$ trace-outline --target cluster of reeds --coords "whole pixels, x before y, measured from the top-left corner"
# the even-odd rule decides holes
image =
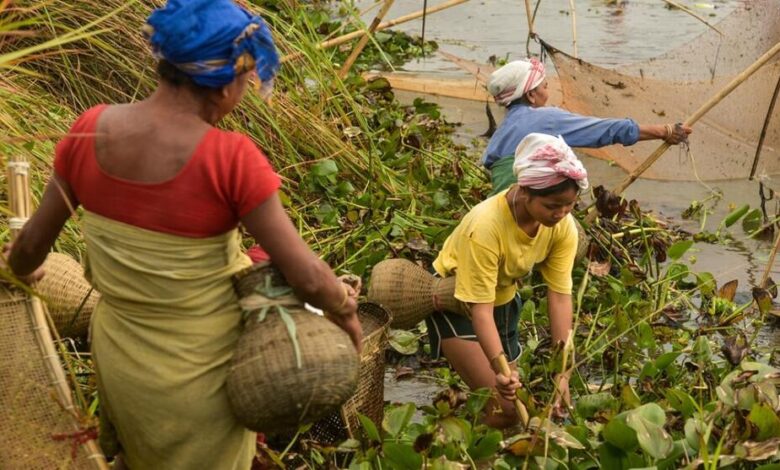
[[[304,14],[297,2],[266,2],[251,7],[262,13],[271,24],[281,55],[297,53],[302,56],[283,65],[272,104],[266,104],[258,97],[250,95],[222,126],[248,134],[262,148],[284,180],[282,198],[305,239],[332,264],[361,273],[379,260],[377,245],[402,250],[408,240],[420,238],[434,243],[464,208],[449,204],[463,193],[480,195],[481,176],[475,165],[457,147],[438,145],[448,129],[435,107],[422,103],[402,108],[383,81],[368,84],[355,71],[342,80],[336,74],[350,48],[318,49],[322,31],[344,31],[355,28],[355,19],[329,20],[327,5],[320,5],[316,15]],[[96,3],[83,0],[45,3],[26,1],[6,5],[0,31],[3,49],[20,52],[0,55],[4,78],[0,80],[0,121],[9,132],[0,140],[0,149],[5,155],[22,153],[34,163],[33,192],[37,198],[50,172],[53,147],[79,113],[99,103],[125,102],[144,98],[155,86],[154,62],[140,30],[149,13],[163,2],[155,0],[126,2],[115,0]],[[60,250],[76,254],[82,250],[77,226],[70,224],[58,242]],[[369,43],[375,57],[391,58],[377,50],[377,40]]]

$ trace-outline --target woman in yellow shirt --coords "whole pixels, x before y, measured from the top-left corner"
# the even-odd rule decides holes
[[[505,427],[517,424],[518,418],[513,403],[516,390],[520,387],[515,362],[521,353],[517,326],[521,301],[515,284],[537,265],[547,285],[548,307],[553,343],[565,343],[572,328],[572,268],[577,245],[577,230],[571,213],[580,191],[588,188],[587,172],[563,138],[533,132],[522,140],[516,150],[513,168],[518,183],[477,205],[467,214],[446,241],[433,266],[439,276],[445,277],[457,274],[455,297],[469,305],[472,319],[448,312],[435,313],[427,319],[432,354],[437,357],[443,354],[470,388],[495,387],[499,393],[498,398],[487,406],[486,424],[496,427]],[[560,374],[556,377],[557,391],[555,410],[558,415],[566,414],[562,401],[569,402],[568,377]],[[513,371],[511,378],[499,374],[496,358],[506,355]]]

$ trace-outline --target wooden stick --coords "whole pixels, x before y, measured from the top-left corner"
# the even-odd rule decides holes
[[[575,0],[569,0],[572,20],[572,26],[573,48],[573,57],[576,58],[578,57],[577,48],[577,38],[576,19],[576,15]]]
[[[780,75],[778,79],[764,122],[760,136],[750,174],[749,179],[753,180],[756,172],[762,149],[769,123],[773,114],[775,105],[780,91]]]
[[[780,246],[780,230],[778,230],[774,245],[770,254],[767,266],[762,277],[762,279],[759,285],[760,288],[765,289],[769,278],[776,255]]]
[[[738,75],[727,85],[703,105],[692,115],[685,121],[684,125],[691,126],[721,101],[771,59],[780,51],[780,43],[779,42]],[[664,142],[646,159],[625,178],[612,192],[617,195],[621,194],[670,147],[670,143]],[[586,218],[586,222],[591,223],[595,220],[597,213],[594,207]]]
[[[38,297],[28,296],[25,305],[29,315],[36,341],[49,374],[50,384],[54,389],[60,404],[72,417],[74,430],[79,432],[78,411],[74,405],[65,374],[54,346],[52,335],[47,322],[48,313],[44,305]],[[24,223],[31,216],[32,210],[29,187],[29,163],[18,157],[8,162],[9,203],[13,216],[9,222],[12,238],[16,238]],[[91,438],[82,444],[86,448],[88,459],[92,461],[95,468],[99,470],[108,470],[109,468],[104,456]]]
[[[703,23],[708,27],[712,29],[720,35],[722,36],[723,34],[720,30],[712,25],[703,18],[687,7],[672,0],[662,0],[672,6],[683,11],[688,14],[692,16],[699,21]]]
[[[374,18],[367,31],[367,34],[363,35],[343,65],[338,74],[339,78],[343,80],[347,75],[350,69],[366,45],[371,35],[374,33],[384,17],[387,13],[395,0],[385,0],[385,2],[375,18]]]
[[[432,14],[466,2],[470,0],[449,0],[437,6],[411,13],[380,24],[376,27],[376,31],[380,31],[396,25],[408,22],[426,15]],[[324,49],[336,46],[350,41],[366,34],[366,30],[359,30],[328,40],[322,42],[316,46],[316,49]],[[297,53],[289,54],[281,58],[280,62],[283,63],[303,57],[302,51]]]
[[[521,402],[519,398],[515,398],[514,402],[517,413],[521,420],[521,424],[525,427],[527,427],[529,422],[529,416],[525,405]],[[506,356],[502,354],[497,357],[499,369],[501,374],[509,378],[511,377],[511,370],[508,362]]]
[[[531,11],[530,0],[525,0],[525,6],[527,18],[528,26],[528,36],[531,37],[535,36],[534,28],[534,24]]]

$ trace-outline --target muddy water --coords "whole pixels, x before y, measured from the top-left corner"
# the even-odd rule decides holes
[[[651,58],[690,40],[706,28],[701,22],[679,11],[668,10],[660,0],[633,0],[620,2],[620,6],[610,5],[604,0],[575,1],[577,26],[577,50],[580,58],[605,66],[623,64]],[[472,1],[427,18],[426,38],[437,40],[443,50],[474,61],[485,62],[490,55],[512,59],[525,57],[527,26],[522,0]],[[650,210],[692,232],[700,230],[699,221],[682,220],[681,213],[695,200],[703,200],[712,194],[713,188],[724,194],[706,220],[705,229],[715,231],[723,218],[733,207],[744,204],[759,207],[758,183],[749,181],[720,181],[707,186],[706,182],[665,182],[639,179],[625,192],[628,198],[638,200],[644,209]],[[758,282],[767,266],[771,242],[748,239],[738,224],[729,229],[736,241],[728,245],[697,244],[685,255],[695,257],[694,270],[712,272],[719,285],[734,279],[739,281],[738,301],[744,302],[750,299],[750,288]],[[448,120],[460,123],[455,140],[473,146],[476,159],[487,141],[480,136],[488,128],[484,103],[440,97],[426,96],[429,100],[440,103]],[[569,2],[542,0],[535,28],[547,41],[568,52],[573,51]],[[386,400],[427,403],[439,387],[434,381],[409,379],[396,383],[389,373],[386,382]],[[466,73],[445,59],[436,55],[405,64],[403,70],[450,77],[467,77]],[[592,184],[612,188],[625,177],[624,171],[603,161],[583,156]],[[741,0],[684,2],[709,22],[714,23],[728,14]],[[761,355],[780,346],[780,321],[767,323],[759,337]],[[396,1],[387,18],[392,18],[420,9],[422,1]],[[412,34],[420,34],[421,20],[396,27]],[[780,257],[771,266],[772,277],[780,282]],[[411,102],[417,95],[398,91],[401,102]],[[502,110],[492,107],[497,122],[503,118]],[[669,151],[683,159],[688,157],[676,148]],[[776,201],[768,203],[770,214],[777,211]],[[360,8],[369,8],[373,1],[359,1]],[[531,42],[531,53],[538,53],[538,46]],[[363,15],[370,20],[375,9]]]

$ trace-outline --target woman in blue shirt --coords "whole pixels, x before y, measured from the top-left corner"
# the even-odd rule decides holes
[[[508,188],[515,180],[512,170],[513,157],[518,144],[527,134],[540,133],[562,137],[569,146],[596,148],[613,144],[632,145],[641,140],[661,139],[671,144],[678,144],[686,139],[693,129],[687,126],[670,124],[662,125],[641,125],[630,119],[604,119],[575,114],[556,107],[545,107],[549,97],[544,65],[534,58],[510,62],[497,70],[491,75],[487,88],[498,104],[508,108],[505,118],[489,141],[482,163],[491,173],[494,194]]]

